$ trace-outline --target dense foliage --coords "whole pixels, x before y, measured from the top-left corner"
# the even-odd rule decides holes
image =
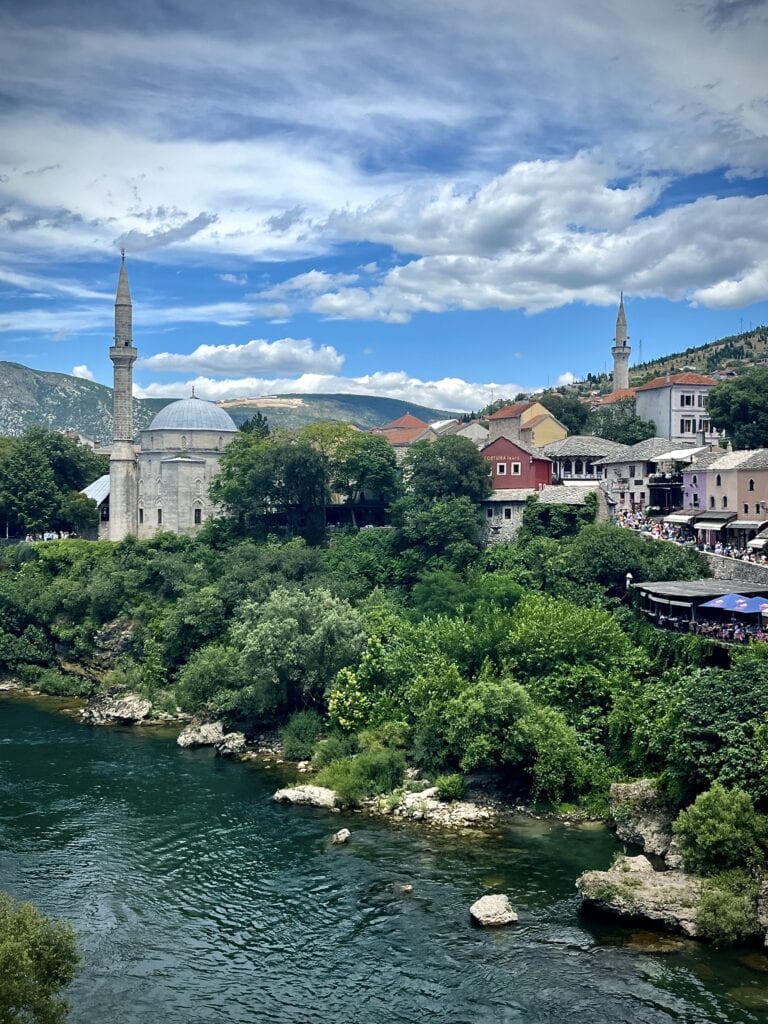
[[[720,383],[711,392],[708,399],[708,411],[714,428],[725,431],[736,449],[768,447],[768,367],[759,367],[733,380]]]
[[[49,919],[29,903],[19,903],[0,891],[0,1023],[5,1024],[59,1024],[67,1018],[68,1006],[59,994],[74,979],[80,960],[75,934],[70,925]]]

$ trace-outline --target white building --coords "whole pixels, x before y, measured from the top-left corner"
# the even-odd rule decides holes
[[[707,409],[708,396],[717,383],[714,378],[694,372],[686,372],[657,378],[637,387],[635,397],[637,417],[654,422],[657,435],[674,442],[718,443],[720,433],[712,429]]]

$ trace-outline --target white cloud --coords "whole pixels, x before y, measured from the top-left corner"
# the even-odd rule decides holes
[[[555,383],[557,387],[571,385],[578,379],[571,371],[566,371],[558,376]]]
[[[324,292],[330,288],[339,287],[354,283],[360,278],[357,274],[338,273],[334,274],[314,269],[292,277],[259,292],[248,296],[250,298],[262,298],[277,299],[293,297],[304,295],[314,295]]]
[[[313,394],[336,393],[362,394],[389,397],[451,411],[468,411],[481,408],[501,395],[513,396],[523,390],[518,384],[474,383],[458,378],[445,378],[425,381],[402,372],[376,372],[368,375],[349,377],[327,374],[306,373],[294,378],[268,378],[248,377],[220,380],[203,376],[167,384],[152,383],[146,386],[133,386],[136,397],[177,397],[188,394],[194,384],[196,394],[211,401],[285,393],[308,393]]]
[[[91,381],[95,380],[94,374],[86,364],[81,364],[73,366],[72,375],[79,378]]]
[[[226,283],[242,286],[247,285],[248,278],[246,274],[222,273],[217,275],[220,280]]]
[[[272,342],[260,338],[243,344],[213,345],[200,345],[193,352],[186,354],[164,352],[153,355],[141,361],[143,367],[162,372],[205,372],[218,375],[236,373],[268,373],[287,374],[305,372],[325,373],[339,371],[345,359],[331,346],[324,345],[316,347],[310,339],[283,338]]]

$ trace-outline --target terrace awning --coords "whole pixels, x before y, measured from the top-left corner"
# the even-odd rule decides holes
[[[768,524],[768,520],[763,520],[737,519],[728,523],[728,529],[742,529],[746,530],[751,529],[759,530]]]
[[[747,542],[747,547],[760,550],[768,546],[768,537],[757,537]]]
[[[730,522],[735,516],[735,515],[725,519],[721,518],[705,517],[698,520],[695,524],[695,530],[720,530],[730,523]]]
[[[701,513],[698,511],[694,511],[692,512],[676,512],[664,517],[663,522],[671,524],[682,524],[687,525]]]
[[[764,610],[768,610],[768,599],[759,597],[750,598],[736,593],[721,596],[702,604],[700,608],[712,608],[745,614],[759,614]]]

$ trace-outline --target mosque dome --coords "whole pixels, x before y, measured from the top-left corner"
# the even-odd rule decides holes
[[[228,413],[217,405],[197,398],[189,398],[173,402],[163,408],[153,419],[148,430],[180,430],[189,431],[200,430],[218,432],[237,432],[237,426]]]

